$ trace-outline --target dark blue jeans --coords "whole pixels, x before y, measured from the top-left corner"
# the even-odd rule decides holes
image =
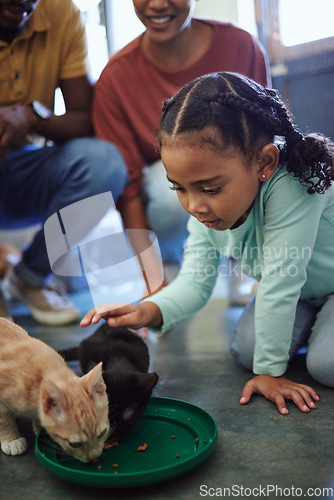
[[[44,222],[50,216],[61,209],[73,203],[95,195],[110,191],[116,204],[128,181],[128,175],[126,166],[118,150],[110,143],[93,138],[83,138],[70,141],[62,145],[40,148],[27,148],[19,150],[8,151],[0,161],[0,229],[16,229]],[[20,271],[21,276],[31,284],[37,286],[41,285],[51,270],[46,248],[43,228],[36,233],[30,245],[24,250],[22,264]]]

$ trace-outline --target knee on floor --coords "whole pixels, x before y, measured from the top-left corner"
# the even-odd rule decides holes
[[[325,358],[318,355],[312,354],[312,352],[308,352],[306,360],[307,365],[307,369],[309,373],[315,380],[323,385],[330,387],[334,387],[334,367],[333,358],[329,355]]]

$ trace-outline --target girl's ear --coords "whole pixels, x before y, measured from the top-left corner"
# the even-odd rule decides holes
[[[279,150],[275,144],[266,144],[262,149],[259,156],[258,163],[258,177],[261,182],[265,182],[270,179],[273,174],[274,173],[279,162]]]

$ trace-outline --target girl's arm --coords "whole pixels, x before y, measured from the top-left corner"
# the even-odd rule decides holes
[[[268,189],[263,211],[264,217],[262,224],[263,230],[263,243],[259,246],[263,249],[262,274],[256,298],[255,317],[256,347],[255,349],[253,370],[256,375],[246,384],[242,392],[240,403],[247,404],[253,394],[260,394],[276,404],[281,414],[288,414],[285,399],[291,399],[301,411],[308,412],[316,407],[313,400],[318,401],[319,397],[311,387],[288,380],[284,375],[288,362],[297,304],[302,293],[302,298],[322,297],[331,292],[326,291],[326,279],[316,281],[311,277],[315,272],[315,264],[310,262],[318,235],[321,216],[329,201],[330,193],[309,195],[303,186],[286,174],[278,177],[275,183]],[[315,262],[324,264],[326,249],[317,245]],[[325,256],[319,255],[323,251]]]
[[[118,304],[103,305],[88,312],[81,322],[81,326],[86,326],[92,322],[97,322],[102,318],[108,319],[108,323],[114,326],[129,326],[133,328],[140,328],[147,325],[156,332],[163,332],[169,329],[184,319],[192,315],[204,306],[210,297],[216,280],[219,261],[219,254],[213,247],[208,238],[207,229],[192,217],[188,225],[190,235],[187,240],[183,263],[179,274],[175,280],[159,292],[149,297],[138,306],[130,305],[122,305],[121,309]],[[116,322],[112,324],[108,318],[113,318]]]
[[[325,285],[326,279],[315,281],[311,274],[316,272],[316,261],[321,264],[323,260],[321,253],[324,249],[317,247],[315,255],[314,248],[319,231],[320,219],[330,199],[330,193],[310,195],[301,184],[283,171],[268,188],[263,205],[263,220],[257,220],[258,232],[262,232],[262,240],[258,237],[258,245],[262,250],[262,256],[258,262],[261,272],[255,306],[255,327],[256,343],[253,368],[254,374],[279,377],[285,373],[289,359],[289,353],[296,314],[297,305],[300,298],[307,299],[326,295]]]
[[[220,256],[208,238],[208,229],[191,216],[188,224],[189,236],[185,246],[183,263],[177,278],[166,287],[159,292],[146,299],[157,305],[161,312],[163,320],[161,327],[151,329],[156,333],[165,332],[183,320],[190,317],[202,308],[206,304],[210,297],[216,281]]]

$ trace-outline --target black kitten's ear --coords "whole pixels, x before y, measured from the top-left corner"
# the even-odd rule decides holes
[[[66,349],[58,351],[59,354],[63,357],[65,361],[71,361],[78,360],[79,358],[79,351],[78,347],[74,347],[72,348]]]
[[[137,382],[138,384],[138,389],[143,393],[149,392],[150,391],[154,388],[158,381],[159,377],[157,373],[153,372],[151,373],[144,373],[138,374]]]
[[[87,371],[89,371],[93,369],[97,364],[97,363],[93,361],[89,361],[87,367]]]

